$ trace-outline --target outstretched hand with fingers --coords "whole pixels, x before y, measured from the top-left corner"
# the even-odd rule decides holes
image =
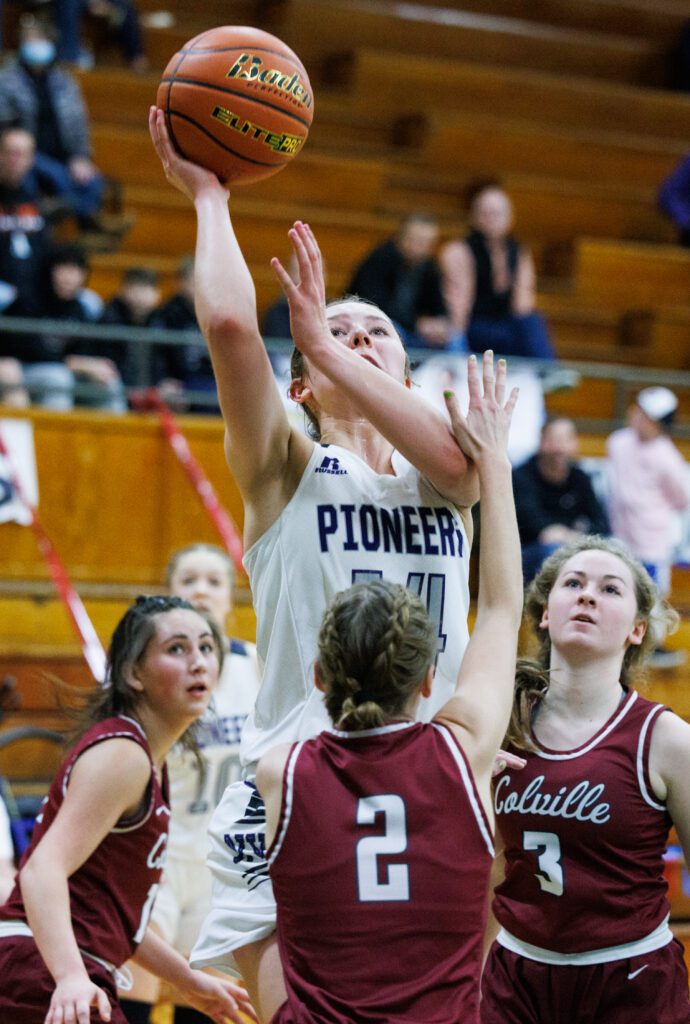
[[[192,983],[181,990],[190,1005],[204,1014],[217,1024],[226,1024],[227,1020],[236,1024],[246,1024],[246,1020],[259,1021],[245,989],[229,979],[215,977],[198,970],[191,971]]]
[[[450,417],[453,433],[463,452],[477,465],[483,458],[499,455],[507,458],[507,445],[512,414],[518,398],[518,388],[513,388],[507,400],[505,399],[506,379],[506,360],[499,359],[494,372],[494,360],[492,351],[486,351],[483,356],[482,380],[480,380],[476,357],[470,355],[467,366],[467,375],[469,395],[469,407],[466,416],[461,413],[456,396],[451,392],[446,392],[444,396]]]
[[[288,233],[297,262],[298,280],[294,281],[276,257],[271,260],[271,265],[289,303],[291,330],[294,344],[303,355],[308,356],[320,345],[330,338],[325,309],[325,286],[321,253],[311,228],[302,222],[297,220]]]
[[[193,202],[204,189],[218,190],[227,196],[229,191],[221,184],[216,174],[182,157],[175,148],[170,138],[163,111],[153,105],[149,110],[149,129],[154,147],[161,161],[167,180]]]

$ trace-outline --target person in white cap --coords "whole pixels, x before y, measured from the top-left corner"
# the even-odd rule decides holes
[[[628,412],[628,426],[611,434],[607,441],[608,465],[608,508],[613,534],[625,542],[635,556],[641,560],[656,583],[662,596],[669,594],[673,550],[676,539],[675,518],[690,505],[690,483],[685,460],[666,432],[673,421],[678,404],[677,396],[667,387],[655,386],[641,390]],[[680,652],[658,651],[652,661],[658,667],[671,667],[682,658]]]

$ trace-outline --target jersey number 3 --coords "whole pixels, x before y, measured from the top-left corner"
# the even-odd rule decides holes
[[[535,874],[541,890],[559,896],[563,894],[564,888],[564,879],[561,861],[561,849],[559,837],[554,833],[534,831],[525,831],[523,835],[523,849],[528,850],[538,850],[537,863],[540,870]]]
[[[405,804],[400,796],[388,794],[359,798],[356,819],[358,825],[374,825],[378,814],[382,815],[384,825],[382,834],[365,836],[356,843],[356,854],[358,897],[361,902],[400,902],[409,900],[409,869],[407,864],[401,863],[384,865],[379,862],[380,857],[401,854],[407,849],[406,815]]]

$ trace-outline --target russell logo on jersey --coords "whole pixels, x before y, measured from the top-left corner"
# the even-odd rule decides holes
[[[347,470],[341,468],[339,459],[335,457],[325,456],[319,466],[315,468],[314,473],[333,475],[347,475]]]

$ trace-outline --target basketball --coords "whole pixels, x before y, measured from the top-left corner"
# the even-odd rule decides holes
[[[172,142],[184,157],[214,172],[224,183],[253,183],[275,174],[296,156],[304,145],[313,117],[313,95],[307,73],[296,54],[274,35],[252,27],[225,26],[208,30],[192,39],[169,61],[158,89],[156,105],[163,110]]]

